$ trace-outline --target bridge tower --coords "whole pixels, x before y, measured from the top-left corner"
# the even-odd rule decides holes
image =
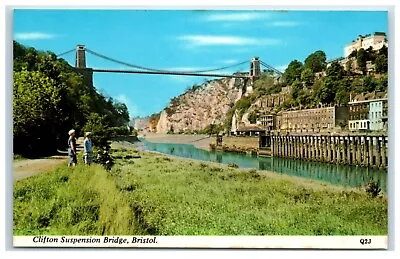
[[[260,76],[261,75],[260,62],[259,57],[253,57],[250,64],[250,69],[249,74],[250,80],[250,84],[247,86],[245,96],[247,96],[253,92],[253,88],[255,80],[257,80]]]
[[[77,45],[76,50],[76,54],[75,67],[78,68],[86,68],[86,64],[85,49],[85,45]]]
[[[75,64],[76,72],[82,75],[85,83],[91,86],[93,86],[93,70],[89,68],[86,67],[86,55],[85,45],[77,45],[76,50],[76,57]]]

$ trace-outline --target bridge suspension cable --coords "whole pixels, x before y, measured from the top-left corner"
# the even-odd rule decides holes
[[[69,50],[62,53],[56,55],[57,57],[61,57],[62,56],[70,53],[75,51],[76,49],[75,48],[70,50]]]
[[[153,71],[133,70],[126,70],[106,69],[89,69],[94,72],[116,73],[125,73],[140,74],[144,74],[173,75],[194,76],[216,77],[220,77],[235,78],[247,79],[249,77],[246,75],[238,75],[234,74],[234,75],[205,73],[196,73],[172,71]],[[77,68],[80,69],[85,70],[88,68]]]
[[[280,75],[283,75],[283,73],[275,68],[262,61],[260,61],[260,64],[266,68],[273,71],[274,72]]]
[[[166,70],[151,68],[141,66],[129,63],[112,58],[98,53],[86,48],[87,52],[96,56],[116,63],[130,67],[132,67],[138,69],[156,72],[171,73],[183,73],[181,74],[190,73],[201,73],[217,71],[226,69],[241,65],[249,62],[245,61],[235,64],[214,69],[201,70],[191,71],[178,71]]]
[[[188,75],[195,76],[221,76],[216,74],[203,74],[235,67],[243,64],[248,63],[248,60],[244,61],[234,64],[226,66],[213,69],[195,70],[186,70],[182,71],[176,70],[170,70],[151,68],[137,65],[112,58],[96,52],[90,49],[84,48],[83,50],[93,55],[106,60],[125,66],[134,68],[140,70],[134,70],[126,71],[126,73],[134,73],[143,74],[147,73],[152,74]],[[264,67],[278,75],[281,76],[284,74],[282,72],[266,63],[260,60],[260,64]],[[91,69],[95,72],[114,72],[125,73],[121,70],[94,69]],[[75,48],[64,52],[57,55],[57,57],[60,57],[77,50]],[[242,78],[246,78],[249,76],[240,75],[236,75],[234,77]],[[220,75],[225,77],[226,75]]]

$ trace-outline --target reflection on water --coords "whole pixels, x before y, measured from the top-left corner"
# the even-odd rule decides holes
[[[386,193],[387,183],[387,171],[367,168],[344,165],[328,164],[323,163],[302,161],[290,159],[266,157],[260,157],[227,152],[209,151],[196,148],[192,145],[184,144],[160,143],[154,143],[143,140],[141,143],[144,150],[156,151],[161,153],[204,161],[210,161],[225,164],[234,163],[243,168],[255,168],[261,170],[267,170],[290,175],[319,180],[351,187],[357,187],[368,182],[372,178],[377,181],[379,180],[382,190]]]

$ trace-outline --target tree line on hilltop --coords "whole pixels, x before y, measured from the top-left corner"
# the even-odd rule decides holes
[[[13,41],[13,131],[14,154],[21,154],[25,156],[39,156],[52,154],[59,149],[65,149],[67,145],[68,131],[73,127],[76,131],[78,136],[82,135],[84,131],[92,131],[94,135],[94,142],[98,142],[102,136],[113,134],[130,134],[126,126],[129,121],[129,114],[126,105],[97,91],[95,87],[84,79],[82,75],[76,72],[65,60],[57,58],[55,54],[50,52],[39,51],[32,47],[28,48],[15,41]]]
[[[366,50],[362,49],[353,52],[348,58],[346,65],[346,69],[337,61],[332,61],[328,67],[325,53],[320,50],[311,54],[305,59],[304,64],[297,60],[293,60],[288,66],[284,73],[284,84],[291,86],[291,97],[284,106],[283,108],[296,107],[314,108],[321,104],[332,105],[346,105],[350,100],[350,93],[356,94],[372,92],[374,91],[383,92],[387,91],[388,79],[387,73],[388,67],[387,63],[388,55],[387,48],[383,46],[382,50],[374,51],[370,48]],[[367,69],[366,65],[369,60],[375,67],[375,72],[372,74],[367,74]],[[357,65],[357,69],[352,68],[353,56]],[[315,74],[321,72],[325,73],[319,76]]]

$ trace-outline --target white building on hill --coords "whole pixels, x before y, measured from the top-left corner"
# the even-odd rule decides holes
[[[362,48],[366,50],[367,49],[371,47],[372,47],[373,50],[378,50],[382,48],[384,46],[388,46],[386,35],[384,32],[376,32],[372,35],[369,34],[364,36],[360,35],[356,40],[354,40],[348,45],[344,48],[344,57],[348,57],[354,50],[358,50]]]

